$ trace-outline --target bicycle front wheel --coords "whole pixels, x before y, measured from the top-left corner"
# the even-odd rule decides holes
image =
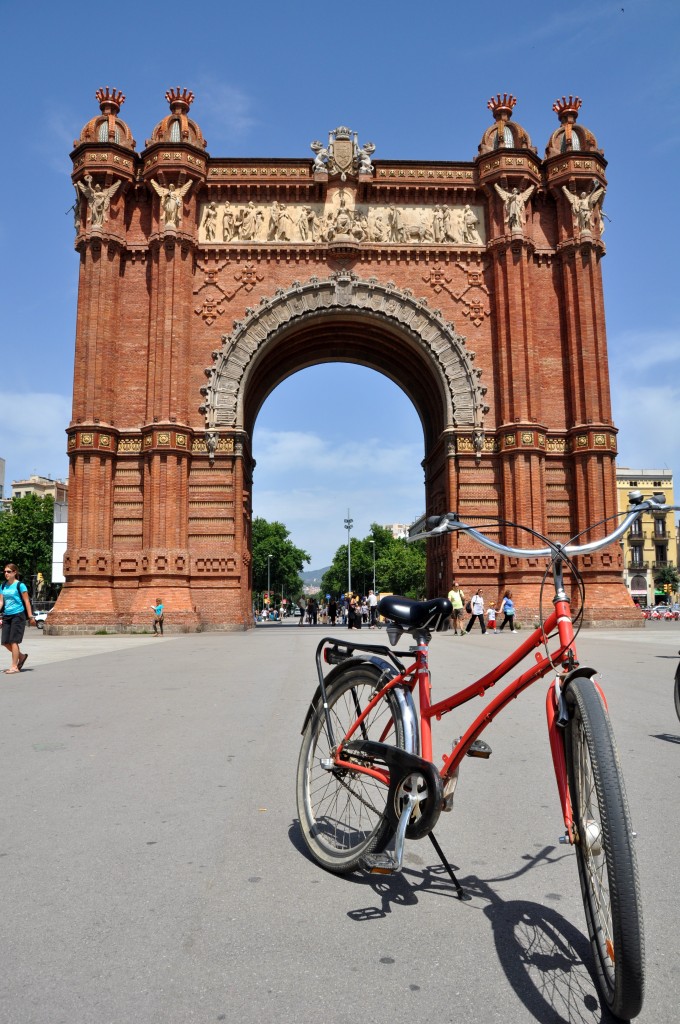
[[[570,713],[565,739],[570,794],[577,835],[575,847],[589,936],[594,954],[599,988],[606,1004],[615,1016],[628,1020],[640,1013],[644,992],[644,939],[637,864],[625,790],[609,717],[598,692],[590,679],[578,676],[566,688],[566,698]]]
[[[297,807],[303,838],[310,853],[321,866],[334,873],[347,873],[356,869],[365,855],[383,850],[394,831],[385,814],[389,788],[377,780],[359,772],[332,767],[333,755],[327,732],[325,715],[320,699],[304,731],[297,772]],[[327,700],[336,743],[340,742],[376,692],[380,671],[372,666],[355,664],[340,670],[327,687]],[[356,738],[376,740],[404,748],[404,728],[401,711],[395,694],[390,690],[366,718]]]

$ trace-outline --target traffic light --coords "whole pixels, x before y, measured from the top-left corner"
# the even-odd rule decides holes
[[[671,593],[672,588],[670,584],[666,583],[663,588],[665,593]]]

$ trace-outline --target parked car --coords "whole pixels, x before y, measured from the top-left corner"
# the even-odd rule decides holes
[[[44,627],[45,621],[50,611],[39,610],[34,612],[34,616],[37,627],[42,630]]]

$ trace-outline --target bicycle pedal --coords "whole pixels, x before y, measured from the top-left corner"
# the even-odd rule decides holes
[[[388,852],[381,853],[369,854],[363,858],[363,864],[365,868],[369,873],[374,874],[390,875],[401,871],[401,866],[393,855]]]
[[[467,752],[467,756],[472,757],[477,757],[487,759],[491,756],[492,750],[490,746],[483,741],[478,739],[473,742]]]

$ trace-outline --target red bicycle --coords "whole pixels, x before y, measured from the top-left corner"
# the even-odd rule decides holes
[[[552,574],[553,610],[512,654],[490,672],[446,698],[432,703],[427,651],[432,632],[442,628],[452,609],[447,598],[419,602],[396,596],[384,597],[378,606],[394,646],[406,632],[416,642],[407,652],[325,637],[318,646],[316,656],[319,685],[305,718],[297,775],[297,805],[302,834],[312,857],[329,872],[348,873],[360,868],[387,874],[401,869],[405,839],[429,837],[462,899],[468,898],[432,833],[441,812],[451,810],[460,767],[466,756],[489,757],[491,749],[479,736],[501,711],[524,690],[549,673],[552,677],[546,696],[548,734],[565,828],[564,842],[574,845],[588,930],[601,994],[612,1013],[626,1021],[641,1012],[644,990],[644,938],[637,864],[624,785],[604,694],[595,679],[596,669],[580,666],[575,643],[583,607],[583,585],[572,557],[594,552],[618,540],[644,511],[665,508],[662,494],[644,501],[638,492],[630,492],[631,509],[611,535],[586,544],[558,544],[541,537],[547,548],[525,549],[502,545],[452,514],[429,519],[425,538],[460,530],[498,553],[521,558],[546,557],[550,559],[543,584]],[[437,768],[432,757],[432,722],[490,689],[533,651],[534,664],[515,678],[479,713]],[[565,565],[580,588],[582,609],[573,620],[564,584]],[[324,663],[334,667],[324,675]]]

